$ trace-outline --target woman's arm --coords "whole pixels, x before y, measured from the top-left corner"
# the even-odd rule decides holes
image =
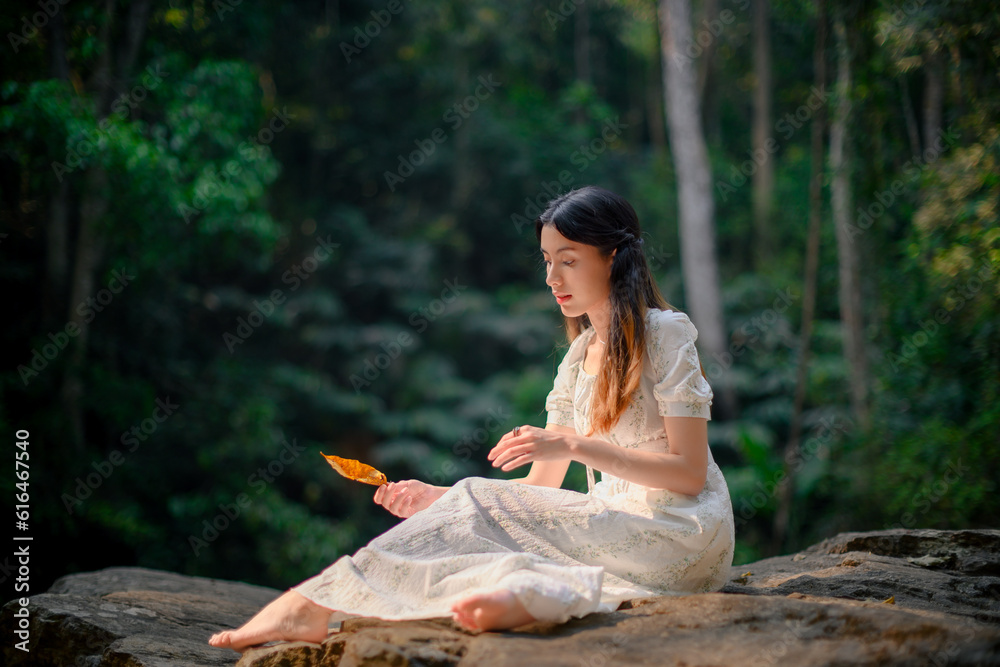
[[[708,450],[706,419],[691,417],[663,417],[664,425],[670,449],[670,453],[660,453],[623,448],[596,438],[578,437],[570,440],[570,449],[572,458],[596,469],[637,484],[657,489],[664,489],[695,496],[701,492],[706,482]]]
[[[543,430],[532,427],[522,427],[520,438],[503,438],[488,455],[494,466],[509,470],[530,462],[535,463],[560,463],[568,467],[569,460],[575,460],[628,481],[652,488],[669,490],[689,495],[698,495],[704,487],[707,471],[708,448],[707,439],[707,419],[691,417],[664,417],[664,426],[670,447],[670,453],[661,453],[622,448],[597,438],[583,436],[550,429]]]
[[[560,488],[566,476],[571,460],[567,459],[557,460],[533,461],[527,477],[512,480],[524,484]],[[569,436],[576,436],[576,431],[572,428],[551,423],[547,423],[545,429]]]

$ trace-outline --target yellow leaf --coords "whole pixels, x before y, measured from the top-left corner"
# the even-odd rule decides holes
[[[747,577],[752,575],[753,574],[752,571],[749,571],[740,576],[745,577]]]
[[[895,601],[894,596],[892,596],[882,602],[884,604],[890,604],[894,605]]]
[[[368,484],[379,486],[388,483],[388,479],[383,473],[368,465],[352,459],[347,459],[332,455],[326,455],[320,452],[334,470],[346,478]]]

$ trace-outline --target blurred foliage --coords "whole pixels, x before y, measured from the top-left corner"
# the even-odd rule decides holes
[[[394,479],[418,478],[446,485],[466,475],[522,477],[493,471],[484,454],[514,424],[545,424],[543,403],[566,345],[558,311],[546,292],[531,220],[554,192],[595,182],[626,195],[640,214],[650,264],[668,300],[683,309],[673,165],[665,144],[654,2],[632,0],[583,4],[564,17],[557,6],[489,1],[406,3],[385,22],[385,2],[315,5],[178,1],[152,6],[132,71],[122,70],[132,2],[112,2],[113,19],[87,3],[60,4],[59,17],[3,50],[0,89],[0,276],[9,302],[3,337],[9,361],[0,380],[0,428],[31,430],[32,529],[39,543],[34,593],[65,573],[126,563],[287,588],[357,548],[399,521],[372,504],[370,488],[345,483],[319,458],[319,450],[372,462]],[[993,472],[1000,464],[1000,267],[997,13],[984,1],[919,6],[911,14],[882,1],[848,6],[856,79],[851,133],[857,207],[884,206],[854,237],[863,258],[873,417],[868,431],[851,423],[839,323],[835,235],[825,212],[804,424],[804,463],[797,475],[789,551],[844,529],[990,526],[999,508]],[[738,418],[709,424],[713,454],[727,475],[737,520],[737,564],[769,554],[775,485],[791,418],[799,340],[810,155],[808,123],[786,124],[813,94],[814,5],[799,1],[773,3],[775,198],[773,262],[753,274],[751,187],[740,171],[751,157],[752,21],[744,2],[724,2],[705,123],[716,185],[717,230],[730,358],[702,360],[709,375],[728,371],[741,403]],[[23,369],[66,329],[82,211],[96,200],[108,205],[99,219],[95,296],[121,271],[134,277],[93,319],[79,365],[70,345],[25,379]],[[920,124],[928,69],[943,67],[942,130],[951,142],[931,159],[913,154],[913,123]],[[24,35],[38,3],[10,2],[0,12],[2,34]],[[64,381],[75,372],[82,378],[82,442],[75,437]],[[576,12],[589,11],[586,70],[580,70]],[[110,60],[112,98],[103,108],[95,73]],[[564,487],[585,490],[584,468],[572,465]],[[65,77],[59,72],[57,23],[64,34]],[[696,5],[696,34],[712,24]],[[68,210],[62,242],[54,221]]]

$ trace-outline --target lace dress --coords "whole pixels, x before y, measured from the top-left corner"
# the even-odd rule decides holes
[[[319,574],[293,588],[312,601],[339,612],[338,617],[358,615],[397,620],[451,616],[450,604],[471,593],[508,588],[536,619],[560,622],[594,612],[614,611],[623,600],[659,595],[715,591],[725,584],[733,558],[734,522],[728,487],[709,451],[707,482],[697,497],[644,487],[603,472],[598,483],[588,466],[588,493],[522,484],[511,480],[471,477],[458,482],[429,507],[396,525],[350,556],[343,556]],[[619,447],[668,452],[662,416],[709,417],[712,391],[700,372],[695,343],[697,332],[685,314],[650,309],[647,314],[647,350],[641,383],[629,408],[605,439]],[[583,354],[595,331],[590,328],[574,340],[558,368],[556,379],[545,403],[549,422],[586,431],[590,397],[595,378],[582,369]]]

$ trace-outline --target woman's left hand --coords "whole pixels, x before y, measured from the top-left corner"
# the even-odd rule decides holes
[[[571,459],[571,438],[576,437],[548,429],[544,429],[532,426],[521,426],[516,429],[518,436],[513,430],[504,435],[487,456],[494,466],[508,471],[534,461],[546,461]]]

